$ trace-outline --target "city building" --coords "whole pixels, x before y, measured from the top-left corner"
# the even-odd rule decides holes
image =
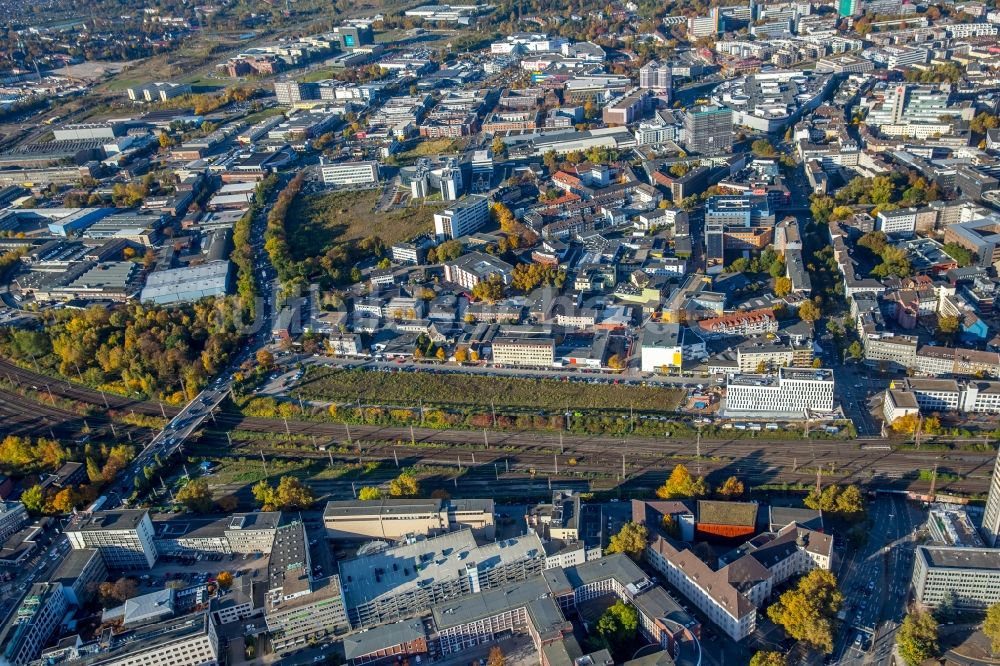
[[[4,663],[19,666],[29,663],[39,657],[43,649],[59,626],[69,606],[68,600],[60,583],[39,582],[33,584],[28,592],[21,600],[15,611],[9,617],[0,635],[0,650]]]
[[[495,338],[492,342],[492,360],[494,365],[500,367],[536,367],[551,368],[555,361],[555,341],[549,336],[504,336]]]
[[[696,325],[699,335],[708,339],[721,337],[738,336],[755,336],[778,332],[778,322],[773,310],[769,308],[759,310],[739,311],[718,317],[713,317],[700,320]]]
[[[28,517],[27,510],[21,502],[11,501],[0,501],[0,544],[2,544],[8,537],[17,532],[28,522]]]
[[[536,534],[477,545],[471,530],[463,529],[425,539],[413,538],[400,545],[372,554],[341,561],[339,568],[349,620],[355,628],[392,622],[417,614],[438,603],[523,580],[541,573],[545,559],[545,550]]]
[[[121,510],[76,514],[64,531],[74,549],[94,548],[100,552],[108,569],[115,570],[126,570],[149,569],[156,563],[158,553],[154,540],[154,529],[147,510],[142,509]]]
[[[265,601],[265,621],[273,649],[280,654],[291,652],[313,642],[346,632],[350,626],[348,621],[339,577],[335,575],[323,576],[314,574],[309,551],[309,545],[304,524],[296,520],[277,529],[268,566],[268,589]]]
[[[275,536],[282,519],[281,512],[260,512],[234,514],[218,519],[204,519],[190,518],[182,520],[155,521],[153,525],[155,532],[155,544],[160,554],[179,556],[207,553],[238,554],[270,553]]]
[[[489,219],[489,206],[488,201],[485,197],[478,195],[470,195],[459,200],[444,210],[434,215],[435,233],[441,239],[449,239],[467,235],[479,230]]]
[[[698,39],[704,37],[716,37],[720,31],[720,12],[719,7],[715,6],[710,8],[706,15],[696,16],[688,18],[687,23],[687,34],[690,39]]]
[[[1000,453],[998,453],[991,478],[984,514],[983,522],[981,530],[984,541],[991,549],[997,547],[1000,536]]]
[[[1000,550],[989,548],[952,547],[938,546],[918,546],[915,552],[912,581],[916,602],[926,607],[935,608],[947,600],[956,608],[980,610],[1000,601]]]
[[[641,371],[646,372],[662,372],[681,368],[684,360],[703,359],[707,354],[704,340],[688,327],[673,323],[665,323],[649,322],[642,327],[641,338]]]
[[[192,93],[190,84],[185,84],[166,82],[158,82],[139,86],[131,87],[125,90],[130,100],[136,102],[165,102],[176,97]]]
[[[733,138],[733,111],[724,106],[716,105],[704,105],[689,109],[684,116],[684,138],[685,146],[689,152],[701,154],[714,154],[727,153],[731,151]],[[712,9],[717,12],[717,7]]]
[[[378,183],[380,175],[378,161],[363,161],[361,162],[342,162],[322,164],[320,168],[324,184],[341,186],[348,185],[374,185]]]
[[[470,290],[482,281],[488,279],[492,276],[498,276],[504,284],[509,284],[512,278],[513,266],[498,258],[479,252],[469,252],[452,261],[445,263],[444,268],[445,280]]]
[[[672,77],[670,63],[660,63],[655,60],[651,60],[640,68],[639,84],[640,88],[652,90],[658,93],[667,93],[668,95],[672,88]]]
[[[798,418],[807,413],[829,413],[833,411],[834,379],[832,371],[825,369],[808,370],[802,369],[780,368],[776,375],[763,375],[751,374],[731,376],[727,381],[723,410],[727,415],[751,414],[755,413],[776,415],[780,414]]]
[[[490,499],[394,499],[386,498],[377,500],[349,500],[328,502],[324,511],[323,519],[328,539],[335,540],[357,541],[379,539],[398,541],[409,535],[420,535],[430,537],[462,529],[471,529],[476,538],[493,539],[495,533],[494,518],[494,502]]]
[[[203,298],[226,295],[230,291],[232,263],[227,259],[215,261],[209,261],[199,265],[155,271],[148,275],[139,300],[152,302],[160,305],[198,301]]]

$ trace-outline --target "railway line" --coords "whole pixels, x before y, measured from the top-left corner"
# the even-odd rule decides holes
[[[345,455],[319,449],[354,447],[360,442],[362,461],[392,461],[398,456],[413,464],[458,468],[459,464],[486,469],[502,461],[516,472],[553,475],[558,465],[560,478],[620,479],[624,459],[626,481],[658,486],[678,461],[701,469],[705,474],[742,476],[752,483],[809,483],[820,470],[824,479],[926,490],[931,481],[920,478],[919,470],[940,469],[942,479],[936,486],[939,491],[974,493],[986,491],[996,454],[990,451],[893,449],[884,439],[846,441],[842,440],[754,438],[704,439],[699,442],[680,438],[591,435],[558,432],[445,430],[377,425],[348,425],[329,422],[252,417],[223,412],[215,414],[207,429],[217,433],[241,431],[292,437],[306,450],[268,446],[268,440],[232,438],[232,452],[268,453],[276,457],[358,458],[357,454]],[[42,404],[13,392],[0,391],[0,412],[6,433],[77,434],[84,424],[109,429],[111,421],[105,414],[83,416],[53,405]],[[156,416],[176,414],[178,410],[152,401],[133,400],[41,376],[0,359],[0,377],[8,376],[27,386],[43,388],[53,394],[101,407]],[[222,435],[203,433],[201,439],[228,448],[230,440]],[[116,430],[146,437],[147,429],[119,426]]]

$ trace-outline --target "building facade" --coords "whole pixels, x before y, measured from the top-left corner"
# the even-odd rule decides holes
[[[100,551],[106,566],[112,570],[129,570],[150,569],[155,564],[158,553],[154,539],[154,529],[147,510],[136,509],[134,510],[103,511],[77,515],[66,529],[65,533],[74,549],[94,548]]]

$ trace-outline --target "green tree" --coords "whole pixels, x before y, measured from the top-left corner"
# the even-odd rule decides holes
[[[643,525],[630,521],[622,526],[618,533],[611,536],[606,554],[623,553],[635,560],[641,559],[644,550],[648,542],[648,529]]]
[[[44,489],[40,485],[36,484],[22,493],[20,500],[24,506],[29,512],[37,514],[43,512],[46,501]]]
[[[957,262],[960,267],[966,267],[972,265],[976,258],[974,253],[958,243],[951,242],[943,245],[943,250]]]
[[[213,506],[213,498],[207,480],[203,478],[188,481],[175,495],[176,500],[191,510],[197,513],[205,513],[211,510]]]
[[[843,600],[842,594],[838,591],[836,578],[831,572],[820,569],[814,569],[800,579],[796,587],[783,593],[780,599],[767,608],[767,615],[774,622],[783,627],[789,636],[827,654],[833,651],[833,629],[832,621]]]
[[[634,607],[619,600],[602,614],[596,626],[596,632],[612,650],[620,649],[631,643],[635,637],[638,629],[638,613]]]
[[[664,484],[656,492],[657,497],[664,500],[693,498],[702,497],[707,495],[712,491],[703,477],[694,478],[683,464],[677,464]]]
[[[787,666],[787,661],[785,655],[779,652],[771,651],[757,651],[750,660],[749,666]]]
[[[896,635],[896,641],[900,655],[908,666],[917,666],[939,654],[938,635],[938,624],[930,612],[918,610],[906,616]]]
[[[984,633],[991,641],[992,653],[1000,652],[1000,603],[995,603],[988,607],[984,623],[982,629]]]
[[[849,355],[855,360],[860,360],[864,355],[864,350],[862,345],[857,341],[853,341],[847,350]]]
[[[765,157],[773,157],[777,155],[777,152],[773,145],[766,139],[758,139],[753,142],[751,146],[752,152],[757,155]]]

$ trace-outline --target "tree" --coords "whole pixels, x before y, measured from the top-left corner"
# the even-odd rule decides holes
[[[505,157],[507,153],[507,147],[501,136],[494,136],[491,147],[493,152],[495,156],[500,157]]]
[[[819,307],[812,301],[806,300],[799,306],[798,313],[799,318],[803,321],[814,322],[820,318],[821,314]]]
[[[227,571],[223,571],[218,574],[216,581],[220,588],[227,590],[232,586],[234,579],[233,575]]]
[[[975,260],[975,254],[963,246],[956,243],[953,242],[944,244],[942,249],[958,263],[959,267],[966,267],[972,265]]]
[[[454,358],[457,363],[465,363],[468,359],[468,349],[465,347],[457,347],[454,353]]]
[[[662,487],[657,489],[656,494],[658,498],[665,500],[702,497],[710,494],[710,488],[703,477],[694,478],[683,464],[677,464]]]
[[[608,359],[607,363],[608,367],[612,369],[617,370],[623,369],[625,365],[621,358],[618,354],[614,354]]]
[[[914,434],[918,426],[920,418],[919,415],[915,413],[911,413],[897,418],[892,422],[891,427],[893,431],[905,434]]]
[[[275,359],[273,355],[269,350],[262,348],[257,351],[255,356],[258,364],[266,370],[270,369],[274,364]]]
[[[447,353],[443,347],[438,347],[435,353],[435,357],[440,361],[447,361]]]
[[[98,593],[102,606],[108,608],[123,603],[129,599],[138,595],[138,586],[135,579],[123,577],[114,582],[102,582],[98,588]]]
[[[995,603],[988,607],[985,620],[982,629],[984,633],[991,641],[991,648],[993,653],[1000,652],[1000,603]]]
[[[389,495],[392,497],[412,497],[418,494],[418,484],[416,478],[410,473],[404,472],[390,482],[389,487]]]
[[[787,590],[780,598],[767,609],[767,615],[774,622],[782,626],[788,635],[828,654],[833,651],[833,638],[832,621],[844,598],[837,588],[836,578],[831,572],[820,569],[814,569],[800,579],[796,588]]]
[[[917,611],[906,615],[896,635],[896,641],[900,655],[908,666],[917,666],[939,654],[938,635],[938,624],[929,611]]]
[[[239,506],[239,499],[234,495],[226,495],[218,499],[217,503],[219,510],[225,513],[231,513],[236,511]]]
[[[383,496],[381,491],[378,487],[366,486],[361,488],[358,494],[358,499],[364,501],[379,500]]]
[[[611,536],[606,552],[607,554],[624,553],[635,560],[640,560],[648,541],[648,529],[643,525],[630,521],[622,526],[618,533]]]
[[[277,487],[271,487],[267,482],[262,480],[252,488],[252,494],[261,504],[263,510],[267,511],[301,509],[309,508],[315,501],[315,497],[311,489],[300,481],[297,477],[284,476],[280,479]]]
[[[856,360],[860,360],[864,355],[864,350],[862,345],[857,341],[853,341],[847,350],[852,359]]]
[[[787,661],[785,655],[779,652],[769,651],[757,651],[750,660],[749,666],[787,666]]]
[[[473,298],[493,304],[500,300],[503,296],[504,284],[502,279],[499,275],[491,274],[487,279],[479,281],[474,287],[472,291]]]
[[[730,499],[742,496],[745,490],[744,484],[736,476],[731,476],[717,489],[717,493],[723,498]]]
[[[20,500],[28,511],[34,513],[42,513],[45,507],[45,495],[44,490],[40,485],[36,484],[22,493]]]
[[[81,495],[73,487],[65,487],[54,495],[51,500],[50,505],[51,511],[55,513],[70,513],[82,503]]]
[[[788,295],[792,290],[792,283],[790,278],[786,277],[779,277],[775,279],[774,290],[775,295],[782,298]]]
[[[209,488],[207,480],[203,478],[188,481],[176,494],[176,500],[191,510],[197,513],[205,513],[211,510],[213,506],[212,494]]]
[[[812,509],[841,515],[845,517],[856,517],[864,512],[864,498],[859,488],[853,484],[842,488],[836,485],[832,484],[827,486],[819,494],[814,487],[804,500],[805,506]]]
[[[499,646],[493,645],[488,653],[487,662],[487,666],[505,666],[506,661],[504,653]]]
[[[766,157],[772,157],[778,154],[773,145],[766,139],[758,139],[751,144],[751,148],[754,154]]]
[[[599,619],[596,626],[596,634],[612,649],[618,649],[627,645],[635,638],[638,627],[638,613],[634,607],[619,600],[605,611]]]

